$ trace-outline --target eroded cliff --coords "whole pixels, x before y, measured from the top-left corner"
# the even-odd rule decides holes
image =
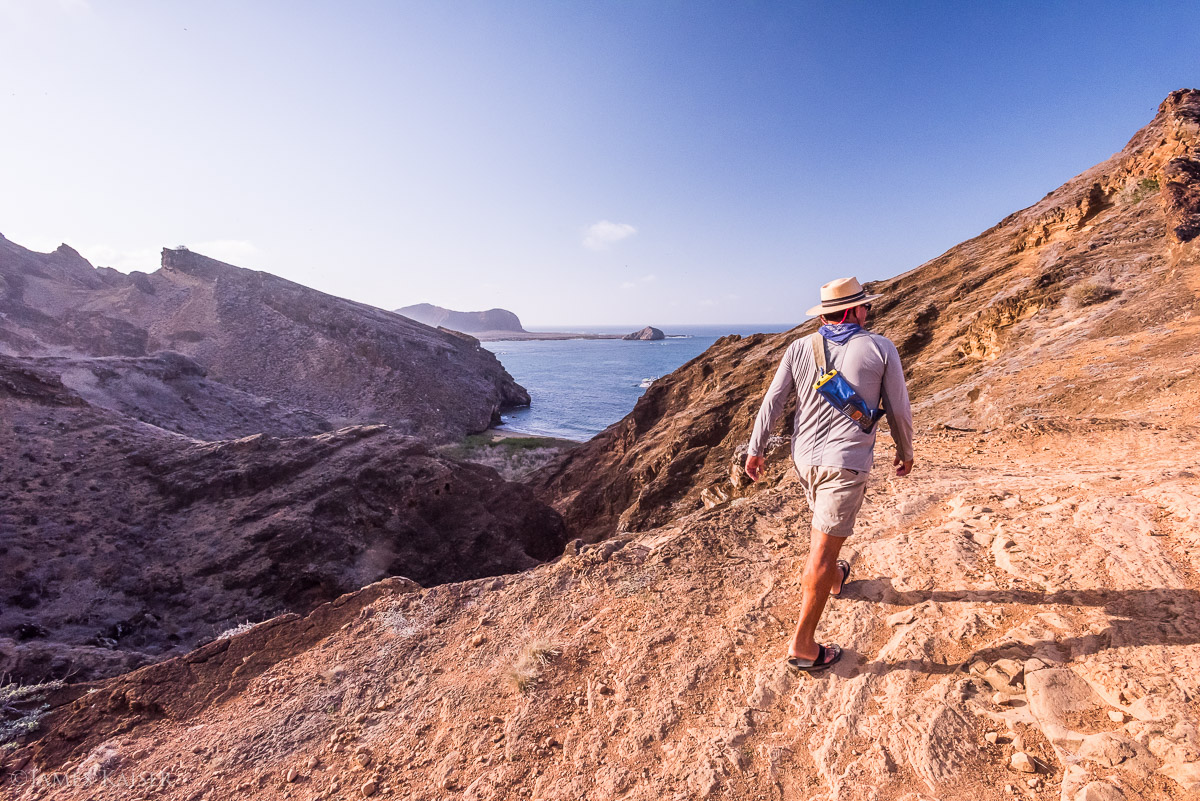
[[[0,352],[21,356],[149,357],[166,350],[186,356],[201,366],[208,379],[287,408],[320,416],[336,424],[381,423],[430,441],[453,441],[498,421],[501,409],[529,404],[529,396],[476,340],[431,328],[383,310],[331,296],[269,274],[235,267],[185,250],[164,249],[161,269],[151,274],[126,274],[93,266],[65,244],[52,254],[33,253],[0,237]]]

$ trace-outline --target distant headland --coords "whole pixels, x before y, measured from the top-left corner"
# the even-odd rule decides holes
[[[496,332],[515,333],[522,334],[526,332],[516,314],[505,309],[495,308],[484,311],[465,312],[455,311],[427,303],[422,303],[395,309],[397,313],[428,326],[448,328],[463,333],[475,334]]]
[[[427,303],[422,303],[395,309],[394,312],[417,322],[437,328],[443,328],[470,335],[481,341],[550,340],[563,340],[584,339],[588,340],[615,339],[638,340],[663,339],[661,330],[648,326],[640,331],[627,335],[572,332],[538,332],[525,330],[516,313],[503,309],[495,308],[484,311],[460,312]]]

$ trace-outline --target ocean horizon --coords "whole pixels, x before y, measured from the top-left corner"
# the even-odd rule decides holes
[[[797,325],[797,323],[657,326],[668,338],[656,341],[629,341],[620,339],[495,341],[482,344],[494,353],[515,380],[529,391],[532,405],[503,414],[500,430],[580,441],[588,440],[628,414],[653,382],[667,375],[708,349],[717,339],[732,334],[747,336],[758,333],[780,333]],[[626,326],[575,326],[526,328],[530,330],[594,334],[627,334],[640,329]]]

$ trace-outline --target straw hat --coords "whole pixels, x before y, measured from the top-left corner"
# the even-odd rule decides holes
[[[883,296],[866,294],[862,286],[855,277],[836,279],[825,284],[820,288],[821,303],[809,309],[806,314],[810,316],[827,314],[847,309],[870,302]]]

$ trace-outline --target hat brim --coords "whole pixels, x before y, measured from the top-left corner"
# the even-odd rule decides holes
[[[850,302],[829,306],[819,304],[809,309],[806,313],[807,316],[817,316],[847,309],[866,304],[884,296],[879,294],[876,294],[863,297]]]

